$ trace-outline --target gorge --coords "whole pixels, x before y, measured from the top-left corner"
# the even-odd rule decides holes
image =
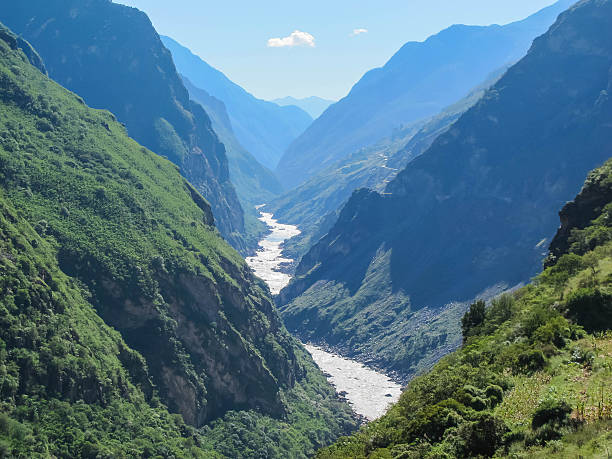
[[[350,8],[369,24],[340,24],[338,15],[315,15],[287,37],[282,29],[307,11],[338,8],[343,1],[314,0],[289,16],[265,2],[236,4],[150,0],[18,0],[0,7],[0,458],[327,459],[422,459],[607,457],[612,447],[612,173],[612,0],[531,0],[529,9],[509,0],[489,3],[495,14],[486,20],[469,7],[415,36],[409,21],[425,22],[431,2],[398,2],[394,7],[358,2]],[[345,85],[341,93],[326,92],[342,73]],[[335,53],[334,65],[320,66],[322,54]],[[354,74],[343,73],[349,62],[365,65]],[[387,52],[369,48],[386,40]],[[302,63],[309,69],[285,78]],[[514,16],[500,13],[504,1]]]
[[[315,345],[309,343],[304,346],[315,362],[324,373],[339,395],[345,398],[357,414],[367,420],[373,420],[383,415],[390,404],[397,401],[401,392],[401,385],[395,382],[384,374],[368,367],[357,361],[346,358]],[[273,294],[277,294],[290,280],[290,275],[286,273],[287,269],[282,267],[294,261],[282,256],[283,242],[300,233],[296,226],[277,223],[272,214],[261,212],[261,220],[268,226],[270,233],[260,241],[260,247],[255,256],[246,258],[247,263],[258,277],[265,281]]]

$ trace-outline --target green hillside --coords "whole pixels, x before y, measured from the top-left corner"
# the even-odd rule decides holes
[[[284,243],[284,253],[293,259],[298,260],[322,237],[332,228],[342,207],[356,189],[365,188],[383,192],[387,184],[413,159],[428,149],[436,138],[447,130],[460,116],[477,102],[485,92],[506,71],[505,67],[494,73],[468,95],[430,119],[399,127],[392,136],[368,147],[359,150],[319,172],[303,184],[288,191],[267,204],[265,210],[273,213],[279,221],[299,226],[301,234]]]
[[[228,457],[257,457],[258,451],[269,449],[268,457],[303,457],[356,426],[348,405],[337,400],[334,392],[300,345],[285,331],[262,282],[255,279],[239,254],[224,241],[214,227],[210,206],[179,173],[176,166],[129,139],[123,126],[108,112],[89,109],[80,97],[62,88],[29,64],[15,36],[3,28],[0,32],[0,311],[2,323],[0,340],[0,448],[4,457],[211,457],[215,448]],[[277,438],[265,434],[267,428],[277,432]]]
[[[612,156],[612,109],[610,70],[612,63],[612,1],[608,0],[581,1],[564,13],[548,31],[536,39],[527,55],[508,70],[490,89],[422,154],[413,160],[386,186],[384,194],[362,189],[355,192],[341,211],[333,227],[302,258],[291,283],[280,292],[277,301],[286,326],[304,340],[325,343],[345,355],[381,367],[406,380],[426,370],[441,357],[456,349],[462,343],[458,320],[475,297],[487,298],[527,282],[542,270],[542,259],[558,224],[558,209],[576,195],[588,173]]]
[[[0,11],[0,20],[14,32],[29,41],[41,55],[51,78],[66,88],[81,96],[90,107],[109,110],[125,125],[131,137],[155,153],[165,156],[180,167],[181,173],[211,204],[217,227],[225,239],[235,248],[245,254],[253,245],[253,236],[245,231],[243,211],[230,178],[225,150],[212,128],[210,119],[200,105],[191,101],[169,53],[146,14],[139,10],[106,0],[23,0],[6,3]]]
[[[496,298],[487,308],[483,302],[475,302],[462,320],[464,343],[462,349],[444,358],[427,374],[412,380],[397,404],[380,420],[370,424],[353,437],[341,439],[335,446],[318,452],[317,458],[447,458],[478,457],[549,458],[609,457],[612,447],[612,219],[612,160],[590,175],[582,192],[562,213],[563,225],[557,237],[558,246],[565,242],[568,250],[551,255],[550,266],[529,285],[512,294]],[[593,220],[583,225],[585,215],[591,216]]]

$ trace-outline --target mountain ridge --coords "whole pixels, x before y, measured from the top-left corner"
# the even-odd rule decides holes
[[[166,156],[181,168],[182,172],[210,202],[221,233],[239,250],[246,250],[243,212],[230,179],[224,148],[212,130],[208,116],[200,106],[191,102],[170,55],[164,46],[146,14],[134,8],[102,0],[50,0],[28,0],[12,3],[0,12],[0,19],[10,28],[28,40],[42,56],[51,77],[67,88],[76,92],[95,108],[110,109],[128,128],[132,137],[157,153]]]
[[[413,159],[428,149],[435,139],[449,128],[461,115],[481,98],[487,89],[495,83],[508,68],[505,67],[491,74],[487,80],[472,90],[468,96],[448,107],[440,113],[428,120],[397,128],[392,136],[374,145],[362,148],[319,172],[303,184],[280,195],[266,205],[265,210],[273,213],[278,220],[299,226],[302,231],[300,235],[284,243],[283,253],[298,261],[313,244],[330,230],[342,207],[356,189],[367,188],[383,193],[387,183]]]
[[[447,106],[464,97],[473,88],[485,80],[488,74],[524,56],[534,38],[544,32],[554,21],[558,14],[572,4],[573,0],[562,0],[523,20],[503,26],[453,26],[421,42],[408,42],[382,67],[368,72],[354,85],[347,96],[328,108],[286,151],[277,168],[277,174],[287,189],[299,185],[320,170],[351,152],[390,135],[398,125],[411,123],[434,115]]]
[[[561,226],[549,251],[549,266],[528,285],[511,294],[505,294],[487,303],[480,301],[473,303],[461,320],[463,345],[459,350],[443,358],[432,370],[410,382],[395,405],[380,419],[371,423],[352,436],[340,439],[334,446],[318,451],[317,459],[392,457],[534,457],[605,457],[612,443],[611,424],[612,398],[601,393],[601,388],[609,386],[612,343],[612,300],[610,278],[611,254],[609,213],[612,209],[612,160],[608,160],[602,167],[590,172],[579,195],[560,212]]]
[[[280,106],[293,105],[299,107],[305,111],[314,119],[318,118],[330,105],[337,101],[322,98],[315,96],[311,96],[303,98],[297,98],[290,96],[285,96],[287,97],[270,100]]]
[[[240,255],[223,240],[215,227],[210,205],[179,172],[177,166],[133,141],[112,113],[87,107],[82,98],[60,86],[33,67],[0,27],[0,316],[1,404],[0,449],[3,455],[33,457],[161,456],[190,457],[242,457],[253,451],[266,451],[270,458],[307,455],[355,426],[348,404],[341,402],[301,345],[286,332],[262,281],[255,278]],[[263,434],[266,427],[279,432],[274,440]]]
[[[512,287],[531,278],[541,269],[544,242],[553,235],[557,219],[556,210],[579,189],[587,172],[612,156],[608,90],[612,63],[611,2],[603,2],[599,9],[582,2],[561,15],[547,33],[536,39],[529,53],[509,70],[490,90],[423,154],[415,159],[387,185],[384,195],[367,190],[357,190],[343,208],[334,227],[302,259],[293,281],[280,294],[276,302],[289,329],[305,338],[343,347],[347,356],[359,356],[392,371],[398,371],[409,377],[425,369],[422,365],[443,346],[457,347],[460,342],[456,318],[464,311],[465,303],[492,286]],[[581,71],[588,68],[587,79]]]
[[[245,149],[249,151],[260,163],[271,169],[275,168],[286,147],[296,137],[312,122],[312,118],[303,110],[295,106],[280,107],[276,104],[256,98],[231,80],[220,71],[211,66],[184,46],[167,36],[161,36],[162,41],[172,54],[180,73],[184,75],[197,87],[205,90],[211,95],[224,102],[228,111],[236,137]]]

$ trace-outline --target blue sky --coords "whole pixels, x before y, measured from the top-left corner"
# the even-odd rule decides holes
[[[257,97],[268,99],[287,96],[304,97],[313,95],[326,98],[337,99],[345,96],[355,82],[369,69],[383,65],[405,42],[415,40],[420,41],[455,23],[487,25],[492,23],[503,24],[521,19],[555,2],[551,0],[311,0],[304,1],[236,0],[215,1],[199,0],[114,0],[146,11],[159,33],[170,36],[183,44]]]

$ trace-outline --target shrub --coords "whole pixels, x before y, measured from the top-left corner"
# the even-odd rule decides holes
[[[612,295],[603,292],[596,288],[584,288],[575,292],[568,298],[567,305],[567,311],[568,317],[586,329],[590,333],[612,329]]]
[[[510,319],[515,305],[515,300],[513,296],[509,294],[504,294],[496,298],[492,301],[491,305],[486,314],[487,316],[487,320],[493,322],[497,325],[502,323]]]
[[[486,314],[486,306],[484,301],[479,300],[472,304],[471,303],[469,310],[465,314],[462,319],[462,330],[464,341],[470,336],[477,333],[474,331],[484,322]]]
[[[458,436],[463,440],[466,450],[463,455],[470,457],[481,456],[490,457],[494,455],[496,450],[502,446],[504,437],[508,431],[508,429],[502,420],[487,413],[480,413],[474,422],[463,423],[458,430]]]
[[[551,399],[549,398],[541,402],[534,413],[532,419],[532,428],[536,429],[547,424],[562,425],[566,423],[572,411],[572,409],[566,401],[562,400]]]
[[[546,364],[546,359],[542,351],[538,350],[530,350],[521,353],[517,356],[516,367],[517,370],[529,373],[535,372],[540,370],[544,368]]]
[[[530,310],[526,315],[522,321],[521,332],[522,336],[531,337],[541,326],[545,325],[559,313],[543,306],[537,306]]]
[[[457,426],[462,420],[461,414],[465,412],[465,406],[453,399],[449,399],[432,406],[425,407],[419,411],[411,422],[409,428],[412,439],[425,438],[435,442],[440,441],[446,429]]]
[[[572,351],[572,361],[578,363],[582,364],[588,367],[591,367],[594,361],[596,356],[594,352],[590,350],[585,350],[577,346]]]
[[[36,126],[37,129],[42,132],[48,132],[53,130],[54,129],[52,124],[47,121],[48,120],[40,119],[42,120],[37,121]]]
[[[564,317],[558,316],[547,323],[539,327],[533,334],[533,341],[545,344],[552,343],[558,348],[563,349],[566,345],[566,340],[570,338],[572,334],[570,325]]]
[[[503,390],[500,386],[496,385],[489,385],[485,390],[485,394],[490,401],[491,407],[495,407],[498,404],[503,400]]]

